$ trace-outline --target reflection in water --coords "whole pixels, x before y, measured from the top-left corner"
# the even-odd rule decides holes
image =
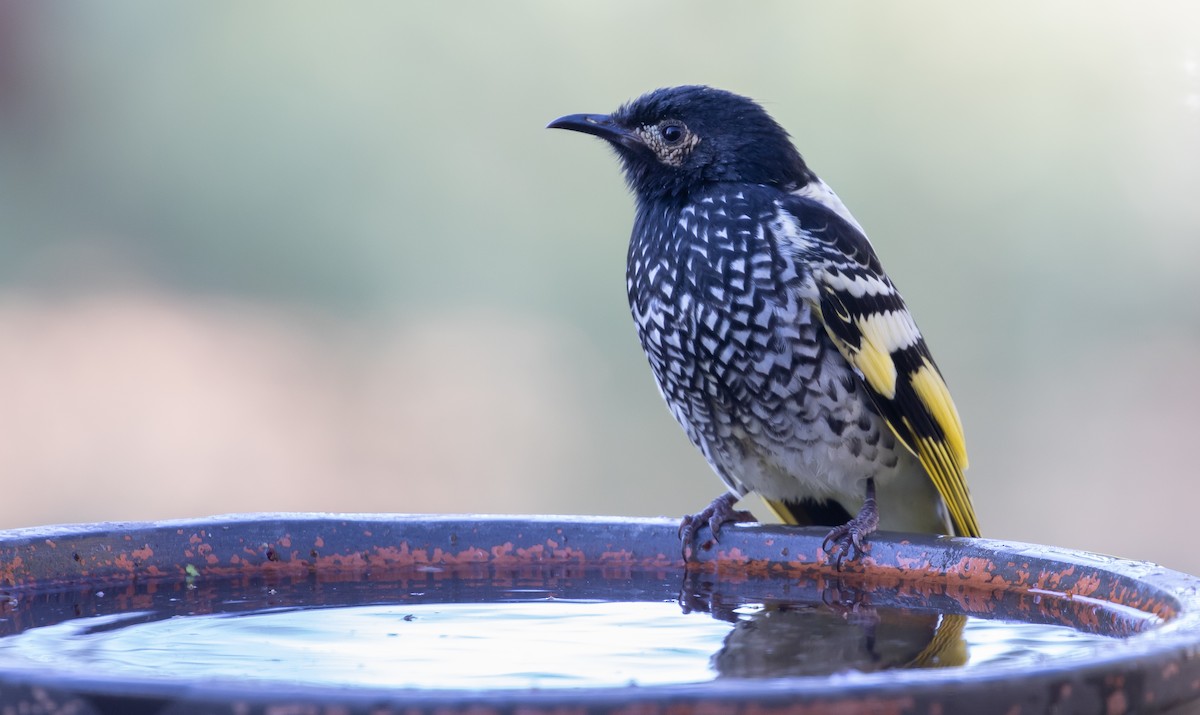
[[[957,613],[940,613],[935,610],[872,605],[872,593],[840,584],[821,587],[811,584],[805,592],[819,591],[819,599],[797,600],[765,599],[762,603],[728,602],[695,576],[687,581],[679,599],[685,611],[707,611],[715,618],[734,623],[721,648],[712,658],[712,666],[719,677],[758,678],[826,675],[847,671],[872,672],[900,668],[927,668],[961,666],[968,662],[969,650],[964,635],[968,617]]]
[[[964,665],[967,659],[967,646],[961,635],[967,618],[959,615],[942,616],[889,608],[844,612],[823,604],[794,606],[786,604],[763,606],[739,619],[726,637],[722,649],[711,658],[718,676],[753,678],[823,675],[848,670],[869,672],[900,668],[913,668]]]

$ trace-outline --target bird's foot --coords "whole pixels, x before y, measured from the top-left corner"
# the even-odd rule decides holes
[[[822,548],[830,557],[836,552],[836,568],[840,571],[844,560],[848,557],[852,561],[860,557],[868,551],[867,537],[878,529],[879,517],[876,505],[874,479],[868,479],[866,498],[857,515],[846,523],[831,530],[823,541]]]
[[[696,514],[684,516],[681,521],[678,532],[682,547],[682,553],[685,560],[690,558],[694,550],[697,532],[707,524],[711,532],[713,542],[719,541],[719,535],[722,525],[729,523],[756,521],[750,512],[734,509],[733,506],[740,497],[731,493],[725,493],[713,500],[711,504]]]
[[[835,585],[822,590],[821,597],[822,603],[833,612],[849,623],[863,625],[877,625],[881,620],[878,612],[875,607],[871,604],[869,592],[839,583]]]
[[[860,519],[861,513],[852,520],[831,530],[823,542],[822,549],[831,556],[836,552],[836,567],[840,571],[843,561],[848,557],[852,561],[858,558],[867,552],[869,548],[866,538],[876,530],[878,520],[876,515],[867,520]]]
[[[677,601],[683,613],[709,613],[714,619],[736,624],[740,617],[737,610],[742,605],[738,599],[729,600],[717,588],[711,574],[694,571],[685,571],[683,580]]]

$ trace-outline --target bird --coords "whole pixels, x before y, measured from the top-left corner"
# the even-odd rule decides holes
[[[626,289],[638,336],[660,392],[674,417],[727,488],[704,509],[681,520],[679,531],[684,557],[691,555],[705,525],[716,542],[724,525],[754,518],[736,506],[742,497],[754,491],[784,525],[832,527],[821,546],[828,558],[857,560],[869,550],[869,537],[879,529],[976,537],[981,533],[964,475],[968,462],[961,420],[945,381],[909,309],[864,232],[837,194],[809,168],[784,128],[751,98],[708,86],[688,85],[654,89],[607,114],[569,114],[547,126],[600,137],[616,154],[636,204],[627,258]]]

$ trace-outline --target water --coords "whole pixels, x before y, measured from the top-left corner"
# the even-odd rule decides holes
[[[381,605],[324,609],[288,609],[240,615],[177,616],[158,621],[123,624],[121,615],[83,619],[32,630],[0,642],[0,662],[45,667],[64,661],[133,677],[208,677],[332,685],[438,688],[529,688],[643,685],[711,680],[707,660],[730,628],[710,618],[685,616],[671,603],[538,601],[528,603]]]
[[[673,598],[655,597],[654,581],[625,582],[638,596],[623,600],[560,597],[581,588],[522,588],[517,584],[482,584],[488,602],[472,602],[479,589],[447,578],[419,589],[389,583],[208,585],[208,589],[139,587],[136,592],[64,594],[17,603],[0,615],[0,670],[68,671],[106,678],[246,681],[338,686],[437,689],[480,688],[513,689],[642,686],[702,682],[722,678],[765,678],[930,667],[981,668],[1018,665],[1085,656],[1156,623],[1151,616],[1087,603],[1087,629],[1078,623],[1009,621],[885,605],[888,593],[838,592],[819,598],[730,599],[706,591],[692,592],[685,608]],[[1060,615],[1079,605],[1057,603],[1046,612]],[[993,596],[992,612],[1005,613],[1005,596]],[[593,579],[581,592],[604,593]]]

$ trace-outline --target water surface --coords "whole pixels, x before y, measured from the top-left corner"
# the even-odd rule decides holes
[[[721,678],[819,676],[852,671],[869,672],[904,668],[1013,666],[1083,656],[1114,643],[1114,633],[1092,632],[1065,624],[1005,621],[930,610],[870,605],[861,593],[851,603],[778,599],[683,607],[674,599],[628,600],[561,598],[540,589],[506,589],[506,598],[485,602],[425,602],[426,591],[406,591],[401,602],[352,603],[397,596],[391,584],[370,590],[354,589],[347,604],[312,607],[277,605],[282,587],[266,587],[211,603],[187,591],[159,600],[162,607],[65,618],[21,629],[22,608],[38,608],[38,604],[20,604],[0,621],[15,632],[0,640],[0,669],[63,671],[112,678],[247,681],[336,686],[435,689],[484,688],[511,689],[641,686],[703,682]],[[92,600],[111,598],[110,594],[90,594]]]

